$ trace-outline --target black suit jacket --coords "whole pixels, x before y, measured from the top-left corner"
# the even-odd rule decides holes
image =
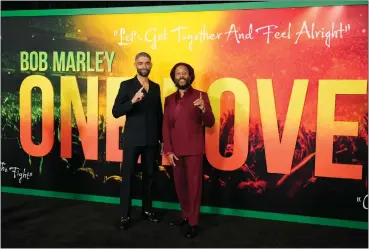
[[[113,107],[112,113],[115,118],[118,118],[125,115],[126,119],[121,141],[121,147],[123,148],[139,146],[157,146],[162,140],[162,130],[163,114],[160,91],[160,85],[149,80],[149,92],[144,91],[144,98],[140,101],[134,104],[131,101],[138,90],[142,87],[136,76],[133,78],[122,82]]]

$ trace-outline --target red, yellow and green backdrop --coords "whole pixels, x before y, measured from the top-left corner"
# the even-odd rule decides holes
[[[208,92],[216,119],[215,127],[206,130],[206,155],[204,166],[203,212],[207,212],[342,226],[367,229],[368,132],[367,128],[368,22],[368,5],[362,2],[334,3],[315,3],[259,3],[221,4],[202,6],[84,10],[16,11],[2,12],[2,82],[1,86],[2,170],[2,191],[117,203],[119,190],[122,153],[118,142],[126,118],[114,119],[110,112],[121,81],[135,75],[134,56],[144,50],[152,56],[153,68],[149,78],[161,85],[162,100],[175,90],[169,76],[170,68],[179,61],[187,62],[195,68],[196,77],[194,87]],[[157,207],[178,208],[171,169],[165,158],[158,157],[158,169],[155,198]],[[138,164],[134,192],[135,199],[140,199],[140,165]]]

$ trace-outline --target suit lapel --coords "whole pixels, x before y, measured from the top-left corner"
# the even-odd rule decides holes
[[[191,87],[190,86],[186,92],[185,92],[183,97],[181,99],[179,91],[177,91],[174,97],[174,104],[175,104],[173,112],[173,121],[171,122],[175,122],[172,124],[174,128],[174,126],[177,119],[181,112],[185,111],[182,109],[185,108],[186,102],[190,99],[191,95],[193,92],[193,88]]]

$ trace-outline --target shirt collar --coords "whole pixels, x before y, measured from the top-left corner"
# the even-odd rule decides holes
[[[193,92],[193,90],[192,86],[189,86],[184,92],[184,93],[183,97],[189,95]],[[178,99],[182,98],[180,96],[179,88],[176,93],[176,98]]]

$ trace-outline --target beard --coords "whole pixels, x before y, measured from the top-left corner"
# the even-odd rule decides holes
[[[150,70],[148,69],[137,69],[137,73],[141,76],[143,77],[147,77],[150,73]]]
[[[177,80],[176,79],[175,85],[178,89],[183,90],[188,89],[186,88],[190,87],[191,83],[191,79],[187,79],[187,81],[185,78],[181,78]],[[182,79],[186,81],[186,84],[184,85],[180,85],[179,83]]]

